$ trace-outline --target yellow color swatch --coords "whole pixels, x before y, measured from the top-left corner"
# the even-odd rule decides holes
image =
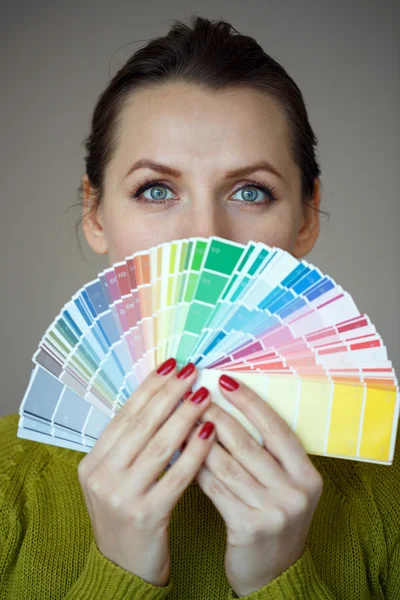
[[[385,391],[374,388],[368,388],[366,397],[363,422],[360,450],[360,457],[376,460],[387,461],[389,460],[393,423],[396,404],[396,391]]]
[[[330,454],[348,456],[356,456],[359,436],[361,415],[364,392],[364,386],[350,386],[343,384],[335,383],[332,405],[327,452]]]
[[[323,382],[319,381],[303,380],[301,388],[301,395],[299,404],[296,428],[296,433],[309,453],[314,454],[324,454],[325,448],[325,439],[329,416],[330,399],[332,390],[334,383],[327,381]]]

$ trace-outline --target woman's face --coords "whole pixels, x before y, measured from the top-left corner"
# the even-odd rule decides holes
[[[244,244],[250,240],[284,248],[299,259],[311,251],[319,232],[319,213],[300,203],[301,173],[293,161],[289,147],[290,133],[282,110],[277,102],[263,92],[251,89],[237,88],[213,93],[188,84],[172,83],[133,92],[120,115],[116,151],[106,170],[104,197],[94,217],[83,221],[85,236],[91,248],[98,254],[108,253],[109,264],[120,261],[136,252],[167,241],[196,236],[218,236]],[[83,179],[84,189],[84,215],[91,205],[91,191],[86,174]],[[161,164],[176,172],[168,173],[160,168],[134,167],[139,160]],[[157,183],[134,198],[139,186],[152,181]],[[318,209],[320,198],[318,180],[312,205]],[[231,174],[227,172],[248,168],[248,174]],[[265,162],[265,168],[250,168]],[[265,189],[256,189],[256,184]]]

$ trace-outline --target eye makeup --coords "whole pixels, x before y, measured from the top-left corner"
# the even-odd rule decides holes
[[[144,192],[154,187],[163,187],[173,193],[171,186],[159,180],[146,180],[140,183],[130,195],[130,197],[134,199],[139,203],[147,204],[162,205],[172,201],[177,201],[173,199],[161,199],[159,200],[143,197]],[[261,202],[249,200],[233,200],[233,201],[255,206],[261,205],[263,206],[272,204],[278,200],[276,189],[269,184],[265,183],[261,184],[254,181],[246,180],[244,184],[235,191],[234,194],[246,188],[253,188],[265,194],[266,200]]]

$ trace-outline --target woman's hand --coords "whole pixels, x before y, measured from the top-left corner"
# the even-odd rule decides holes
[[[124,569],[155,585],[164,586],[168,584],[170,569],[170,557],[168,539],[168,527],[172,510],[200,468],[215,436],[211,426],[206,428],[211,437],[204,440],[197,435],[203,428],[202,422],[196,429],[196,433],[184,454],[159,478],[173,455],[188,435],[210,402],[210,395],[204,387],[197,391],[197,400],[202,399],[200,403],[188,402],[177,405],[198,376],[194,365],[187,365],[177,375],[175,359],[170,359],[149,375],[102,432],[92,451],[81,460],[78,469],[79,480],[82,487],[98,549],[107,558]]]
[[[201,420],[211,419],[215,424],[217,439],[222,445],[214,443],[196,477],[201,488],[214,504],[227,524],[227,547],[225,557],[225,569],[229,583],[238,596],[246,595],[266,585],[293,564],[303,553],[311,521],[322,492],[323,484],[322,478],[309,459],[298,437],[282,418],[264,401],[244,384],[236,381],[226,375],[222,375],[219,381],[222,394],[255,425],[263,437],[265,448],[260,446],[232,416],[213,403],[201,416]]]

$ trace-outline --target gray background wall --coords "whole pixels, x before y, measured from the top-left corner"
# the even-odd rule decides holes
[[[400,2],[384,0],[337,0],[329,2],[318,0],[280,0],[256,2],[181,2],[177,0],[140,2],[71,0],[67,2],[21,0],[16,3],[2,3],[0,10],[1,135],[0,150],[0,230],[1,274],[0,315],[2,336],[0,370],[1,383],[0,414],[17,412],[30,376],[31,358],[45,330],[74,292],[107,265],[105,258],[94,255],[83,242],[85,261],[79,252],[74,225],[79,213],[67,210],[77,199],[75,194],[84,170],[82,141],[87,134],[94,103],[108,81],[110,57],[117,48],[134,40],[138,42],[120,49],[110,62],[112,75],[144,41],[166,33],[174,19],[185,19],[194,13],[213,19],[225,18],[242,33],[253,36],[269,54],[281,62],[303,91],[312,124],[319,140],[319,158],[322,166],[323,208],[331,212],[329,221],[323,218],[320,239],[308,258],[352,294],[360,311],[368,313],[386,343],[391,360],[400,375],[400,200],[399,196],[400,118]]]

